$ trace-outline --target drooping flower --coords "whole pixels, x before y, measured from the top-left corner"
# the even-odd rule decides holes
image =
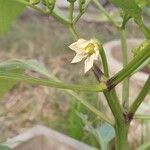
[[[85,59],[84,63],[85,65],[84,71],[85,73],[91,69],[93,67],[94,61],[98,60],[99,54],[99,46],[100,46],[97,40],[95,39],[87,40],[83,39],[79,39],[77,42],[73,43],[68,47],[77,53],[76,54],[71,63],[76,63],[82,61],[84,59]]]

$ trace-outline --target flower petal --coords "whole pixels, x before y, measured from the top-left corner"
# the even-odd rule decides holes
[[[91,54],[92,59],[94,60],[98,60],[99,56],[99,52],[96,51],[92,56]]]
[[[81,61],[81,60],[87,56],[86,53],[77,53],[71,62],[72,63],[76,63]]]
[[[69,46],[69,48],[76,52],[78,52],[85,48],[85,46],[84,46],[87,41],[83,39],[79,39],[77,42],[73,43]]]
[[[91,58],[92,55],[86,59],[84,63],[85,63],[85,67],[84,71],[85,73],[90,70],[93,66],[94,60],[92,56]]]

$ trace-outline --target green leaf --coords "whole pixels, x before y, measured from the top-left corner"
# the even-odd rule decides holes
[[[115,137],[115,131],[113,127],[107,123],[104,123],[99,126],[96,128],[93,127],[90,121],[88,121],[88,116],[82,113],[78,113],[77,111],[77,114],[82,120],[85,125],[85,129],[94,136],[97,140],[101,148],[101,150],[108,150],[109,144],[111,140]]]
[[[118,7],[120,7],[123,11],[124,13],[129,15],[135,19],[136,21],[141,20],[141,12],[142,12],[140,7],[138,5],[135,0],[110,0],[112,3]]]
[[[109,146],[109,144],[111,141],[115,136],[115,131],[113,127],[107,123],[103,123],[103,124],[99,126],[96,128],[91,127],[89,128],[89,132],[90,132],[95,136],[99,143],[102,150],[108,150]]]
[[[15,73],[23,73],[24,71],[24,69],[20,67],[16,66],[16,64],[8,62],[3,62],[5,63],[1,63],[0,66],[0,72]],[[0,79],[0,98],[2,98],[6,93],[8,91],[15,85],[19,82],[15,81],[10,80],[12,79]]]
[[[12,23],[20,14],[24,8],[25,6],[19,3],[14,0],[0,0],[0,33],[6,33],[10,27]]]
[[[0,79],[4,80],[6,83],[6,80],[15,81],[19,81],[26,82],[31,84],[42,85],[52,87],[67,89],[86,91],[101,91],[103,88],[103,84],[101,87],[101,84],[89,85],[77,85],[67,84],[57,81],[57,82],[51,79],[51,74],[49,74],[48,70],[41,64],[39,63],[35,60],[22,60],[16,59],[18,60],[10,60],[6,62],[0,64]],[[33,77],[23,74],[23,72],[18,72],[15,70],[28,70],[26,69],[34,71],[43,75],[49,78],[46,79]]]
[[[10,60],[5,62],[4,62],[0,64],[0,72],[11,73],[17,73],[22,74],[27,69],[33,70],[46,76],[48,76],[48,72],[44,66],[39,63],[35,60]],[[11,79],[0,79],[0,98],[2,98],[5,94],[8,91],[15,85],[19,82],[17,81],[15,81]]]
[[[86,85],[78,85],[68,84],[60,82],[58,82],[48,79],[44,79],[33,77],[26,75],[18,73],[6,73],[0,72],[0,79],[7,80],[18,81],[28,83],[35,85],[41,85],[49,87],[59,88],[66,89],[81,91],[90,92],[99,92],[104,90],[102,86],[100,84]]]
[[[73,96],[71,96],[70,99],[71,100],[70,103],[71,101],[70,106],[70,110],[68,116],[68,121],[69,135],[74,138],[78,140],[81,140],[83,132],[83,124],[82,126],[81,121],[80,119],[76,113],[76,111],[82,111],[80,110],[84,108],[80,106],[82,105],[76,101],[75,100]]]
[[[12,60],[8,61],[12,64],[12,63],[16,65],[16,66],[21,68],[24,69],[28,69],[36,72],[41,74],[42,75],[46,76],[47,77],[51,78],[51,75],[50,75],[48,70],[47,70],[45,66],[36,60],[33,59],[29,60],[17,59]]]
[[[0,150],[12,150],[10,148],[6,146],[0,145]]]
[[[102,137],[105,143],[109,143],[115,136],[115,131],[113,127],[107,123],[105,123],[101,125],[100,128],[97,129],[97,132],[98,130],[101,137]]]

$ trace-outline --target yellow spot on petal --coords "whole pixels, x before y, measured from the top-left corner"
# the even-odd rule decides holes
[[[94,51],[95,45],[93,43],[89,43],[86,47],[85,50],[86,52],[89,56],[95,53],[95,49]]]

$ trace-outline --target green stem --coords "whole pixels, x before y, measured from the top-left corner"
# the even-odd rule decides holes
[[[54,18],[61,23],[67,26],[69,26],[71,24],[70,21],[63,17],[64,16],[58,15],[58,13],[57,12],[53,10],[53,12],[48,15],[54,16],[52,17]]]
[[[141,48],[141,50],[137,56],[120,71],[110,79],[108,81],[108,85],[110,89],[111,89],[127,77],[129,76],[142,64],[150,57],[150,40],[148,43]]]
[[[88,85],[78,85],[68,84],[60,82],[57,82],[52,80],[46,79],[42,79],[38,78],[25,75],[21,74],[10,73],[6,73],[0,72],[0,79],[9,79],[13,81],[14,79],[14,81],[18,81],[19,83],[19,81],[32,84],[36,85],[40,85],[50,87],[66,89],[74,90],[78,91],[93,92],[98,92],[102,91],[106,89],[106,85],[102,84]]]
[[[125,27],[124,29],[120,29],[121,44],[122,53],[123,67],[125,67],[128,63],[128,54],[127,43],[126,36],[126,32]],[[122,107],[123,105],[126,110],[127,110],[129,106],[129,77],[125,78],[123,82],[122,95]]]
[[[114,116],[117,123],[122,121],[123,119],[124,121],[123,115],[123,111],[121,106],[117,98],[116,99],[116,95],[115,91],[111,90],[113,91],[104,91],[104,94],[108,103],[109,106],[113,114],[113,116]]]
[[[72,23],[72,21],[74,17],[73,18],[74,6],[74,2],[70,2],[69,15],[69,19]]]
[[[69,19],[71,23],[69,27],[69,29],[73,36],[76,41],[78,38],[79,38],[77,33],[73,22],[74,16],[73,17],[74,7],[74,2],[70,2],[69,15]]]
[[[46,12],[34,5],[33,5],[30,3],[24,0],[15,0],[15,1],[20,3],[33,9],[41,13],[47,14],[46,13],[48,12]]]
[[[81,17],[85,12],[87,8],[88,4],[93,0],[87,0],[87,1],[84,7],[84,8],[85,9],[80,12],[79,13],[73,20],[73,23],[76,24]]]
[[[129,110],[130,113],[134,115],[137,110],[141,104],[144,100],[144,99],[150,90],[150,75],[146,82],[144,86],[136,99],[131,106]]]
[[[123,122],[119,124],[116,124],[115,128],[116,134],[116,140],[115,138],[116,143],[115,146],[116,144],[115,150],[129,150],[128,143],[128,137],[127,139],[128,135],[129,124],[127,124]]]
[[[136,114],[134,117],[134,119],[145,120],[150,120],[150,115],[144,115]]]
[[[150,39],[150,29],[144,24],[143,20],[142,20],[138,23],[139,27],[143,33],[146,38],[146,39]]]
[[[99,50],[99,51],[101,58],[104,72],[104,76],[107,78],[109,78],[109,73],[107,60],[105,52],[103,47],[101,46]]]
[[[53,16],[56,20],[67,26],[70,25],[70,22],[66,19],[63,17],[59,15],[54,11],[51,13],[47,11],[45,11],[36,6],[31,4],[28,2],[24,0],[14,0],[20,3],[33,9],[43,14],[49,15]]]
[[[79,98],[78,94],[73,91],[65,89],[64,91],[70,95],[72,96],[78,101],[92,112],[97,116],[98,116],[98,118],[104,121],[105,121],[113,126],[114,124],[114,122],[112,121],[106,116],[101,112],[98,110],[93,106],[91,104],[84,100],[80,97]],[[53,80],[57,82],[60,82],[60,80],[53,75],[51,74],[49,74],[49,77]]]
[[[118,29],[120,27],[118,25],[113,18],[113,17],[110,16],[110,15],[104,7],[100,4],[98,0],[93,0],[93,1],[97,6],[100,11],[102,11],[109,20],[114,26],[115,27]]]
[[[109,106],[112,112],[114,117],[115,117],[116,121],[118,122],[123,120],[123,111],[121,106],[119,102],[119,100],[116,93],[115,89],[110,90],[112,91],[104,91],[104,94],[108,103]],[[105,53],[105,52],[102,46],[101,46],[99,50],[100,55],[102,60],[102,64],[104,69],[104,76],[105,78],[109,78],[109,73],[107,59]]]
[[[106,116],[102,113],[89,103],[81,98],[75,93],[73,91],[67,90],[66,90],[69,94],[75,98],[77,99],[75,100],[77,100],[87,108],[93,112],[93,113],[97,115],[99,119],[103,119],[102,120],[107,122],[108,123],[113,126],[114,124],[114,122],[112,121]]]
[[[71,24],[69,28],[70,30],[70,31],[72,34],[75,40],[78,40],[79,38],[78,34],[73,24],[72,25]]]

